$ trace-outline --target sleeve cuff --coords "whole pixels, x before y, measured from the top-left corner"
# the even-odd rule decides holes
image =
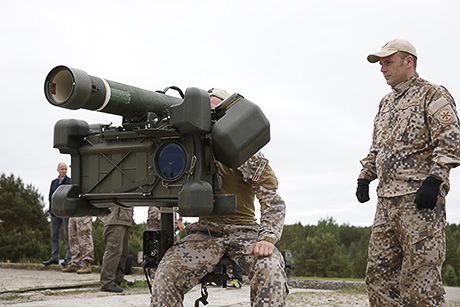
[[[436,163],[433,163],[429,175],[430,176],[434,177],[444,182],[448,181],[449,175],[449,169],[447,169],[443,167]]]
[[[276,244],[276,240],[270,237],[265,237],[259,240],[260,241],[266,241],[271,243],[275,245]]]

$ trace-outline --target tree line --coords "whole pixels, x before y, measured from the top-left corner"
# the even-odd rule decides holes
[[[358,227],[347,224],[338,225],[332,217],[319,220],[317,225],[303,225],[299,223],[284,226],[282,238],[277,244],[278,249],[293,251],[295,265],[291,277],[357,278],[362,280],[365,276],[368,242],[371,227]],[[8,176],[2,174],[0,178],[0,231],[0,262],[40,262],[49,258],[51,251],[51,242],[47,208],[44,199],[32,185],[25,185],[20,178],[16,178],[12,175]],[[446,257],[442,271],[444,283],[451,286],[460,286],[460,224],[448,224],[446,230],[446,242],[447,246]],[[93,218],[94,265],[101,265],[105,247],[102,237],[104,227],[101,218]],[[130,231],[129,249],[135,260],[133,265],[137,265],[137,253],[142,250],[142,235],[146,227],[145,223],[134,224]],[[65,248],[61,248],[61,260],[65,255]],[[61,246],[65,246],[64,238],[61,234]],[[183,232],[181,236],[187,235]]]
[[[20,178],[15,178],[14,175],[7,176],[3,173],[0,178],[0,262],[35,262],[40,263],[44,260],[48,259],[51,254],[51,247],[50,226],[48,210],[48,206],[36,188],[31,185],[25,185]],[[94,260],[93,265],[100,265],[102,260],[105,249],[105,244],[102,237],[104,226],[100,217],[93,219],[92,228],[92,232],[94,247]],[[130,243],[130,253],[137,259],[137,253],[142,250],[142,235],[145,228],[145,223],[140,224],[136,224],[131,228]],[[62,227],[60,239],[61,241],[60,256],[62,260],[65,256],[65,241]]]
[[[294,254],[295,267],[292,272],[294,276],[348,278],[364,279],[365,275],[367,258],[367,250],[371,227],[358,227],[347,224],[339,225],[331,218],[321,220],[315,225],[303,225],[299,223],[291,225],[285,225],[282,237],[278,244],[278,249],[292,250]],[[460,224],[452,224],[448,223],[446,227],[446,258],[442,270],[443,281],[446,286],[460,286]]]

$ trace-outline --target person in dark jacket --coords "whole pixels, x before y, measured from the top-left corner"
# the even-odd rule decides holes
[[[46,265],[55,264],[59,264],[60,248],[60,237],[61,225],[64,229],[64,234],[66,242],[66,255],[64,260],[63,265],[67,265],[70,264],[72,255],[70,249],[69,245],[68,232],[68,224],[69,218],[63,218],[55,216],[52,211],[52,196],[56,190],[60,185],[71,185],[71,178],[67,176],[67,170],[68,168],[66,163],[59,163],[57,168],[58,174],[59,172],[58,178],[54,179],[51,183],[49,195],[49,203],[50,225],[51,230],[52,252],[50,259],[43,261],[42,264]]]

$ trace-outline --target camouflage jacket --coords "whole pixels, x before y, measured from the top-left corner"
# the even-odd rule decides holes
[[[446,88],[431,83],[421,78],[416,74],[410,78],[394,87],[392,92],[386,95],[379,104],[379,111],[374,120],[374,128],[371,148],[366,158],[360,161],[363,168],[358,178],[370,180],[379,179],[377,194],[381,197],[390,197],[408,194],[416,192],[427,175],[432,175],[442,180],[441,196],[447,195],[449,188],[449,171],[460,164],[460,126],[454,100]]]

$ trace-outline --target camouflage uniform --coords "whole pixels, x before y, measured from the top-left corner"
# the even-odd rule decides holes
[[[160,229],[161,227],[161,212],[160,207],[154,206],[149,206],[148,210],[147,223],[146,229],[151,230]],[[177,217],[178,213],[178,207],[174,207],[173,210],[173,222],[174,226],[176,225],[178,221]]]
[[[161,217],[160,212],[160,208],[156,206],[149,206],[148,210],[147,223],[147,229],[151,230],[160,229],[161,227],[160,219]]]
[[[282,256],[276,248],[270,257],[261,257],[249,256],[249,252],[256,242],[264,240],[275,244],[280,237],[283,229],[285,210],[285,203],[277,193],[278,182],[266,159],[261,153],[258,153],[237,169],[231,169],[219,163],[219,171],[223,181],[222,189],[218,192],[224,194],[232,193],[237,195],[237,209],[233,214],[226,216],[201,217],[198,222],[187,227],[188,236],[176,243],[167,251],[158,267],[152,289],[151,306],[182,306],[184,295],[198,283],[208,272],[212,271],[225,253],[247,273],[250,280],[252,306],[285,306],[286,297],[288,292],[286,276],[284,270],[284,261]],[[256,195],[261,205],[261,214],[260,225],[256,223],[254,203]]]
[[[94,253],[94,249],[92,235],[92,222],[91,217],[88,216],[84,217],[73,217],[69,218],[69,243],[72,255],[71,265],[80,266],[86,260],[93,263]]]
[[[369,154],[361,162],[363,168],[358,179],[379,180],[377,189],[378,201],[375,218],[370,239],[366,279],[367,288],[371,306],[444,306],[444,291],[441,279],[441,267],[445,257],[445,233],[446,215],[444,198],[449,190],[449,171],[460,164],[460,128],[454,100],[446,89],[421,79],[416,74],[407,80],[393,87],[393,91],[385,96],[380,103],[379,111],[374,121],[373,141]],[[415,194],[424,180],[429,175],[439,178],[443,181],[436,207],[432,210],[418,210],[415,201]]]

